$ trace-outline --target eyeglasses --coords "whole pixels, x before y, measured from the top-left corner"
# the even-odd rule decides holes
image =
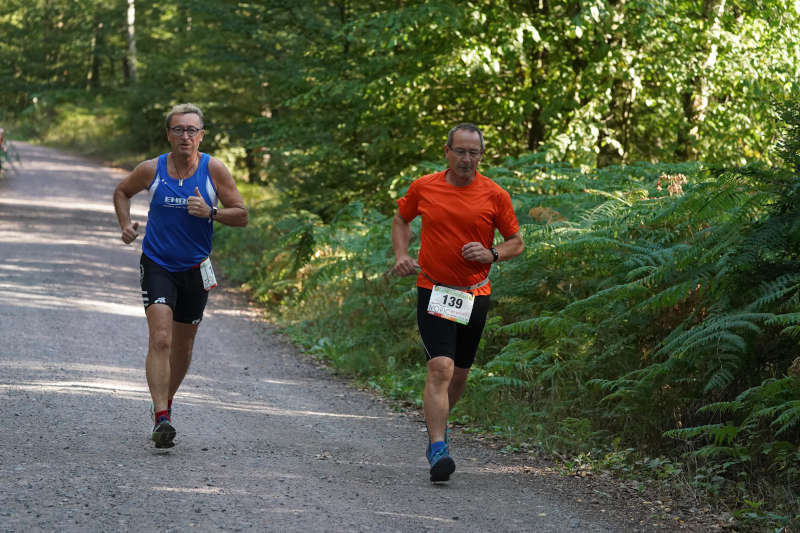
[[[457,157],[462,158],[468,155],[473,159],[480,157],[482,155],[482,151],[476,150],[466,150],[462,148],[452,149],[451,147],[451,152],[453,152]]]
[[[202,128],[191,127],[185,127],[177,126],[168,128],[171,132],[177,136],[182,137],[185,132],[189,136],[187,137],[193,138],[198,132],[202,131]]]

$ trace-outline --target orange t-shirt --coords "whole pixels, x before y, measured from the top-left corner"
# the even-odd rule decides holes
[[[469,185],[461,187],[450,184],[445,178],[446,170],[425,176],[413,181],[404,197],[397,200],[400,215],[409,223],[419,214],[422,218],[421,243],[418,261],[423,272],[439,283],[454,286],[471,286],[484,280],[489,274],[491,263],[485,264],[464,259],[461,254],[461,247],[468,242],[478,242],[488,249],[493,245],[495,228],[506,238],[519,231],[519,225],[508,193],[493,181],[478,173]],[[417,286],[432,289],[434,284],[421,272],[417,279]],[[476,295],[486,295],[492,293],[489,283],[470,292]]]

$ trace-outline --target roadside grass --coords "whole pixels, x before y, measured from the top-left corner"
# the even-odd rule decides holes
[[[37,99],[30,107],[21,113],[11,125],[16,138],[27,142],[41,144],[70,151],[110,166],[129,169],[144,158],[144,154],[136,148],[137,144],[134,132],[127,131],[123,124],[123,113],[121,105],[113,95],[108,96],[88,94],[83,91],[61,91]]]

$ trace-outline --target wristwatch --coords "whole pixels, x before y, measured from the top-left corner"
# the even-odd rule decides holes
[[[495,247],[491,247],[490,250],[493,256],[493,261],[491,262],[497,262],[499,259],[499,254]]]
[[[217,207],[212,206],[209,218],[212,219],[214,219],[217,215],[218,211]]]

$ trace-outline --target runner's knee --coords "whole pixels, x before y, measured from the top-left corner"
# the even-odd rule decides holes
[[[444,356],[439,356],[433,358],[428,361],[428,376],[431,381],[438,382],[449,382],[453,376],[454,366],[454,362],[452,358]]]
[[[172,337],[171,332],[165,329],[155,329],[157,330],[151,331],[149,343],[151,351],[163,353],[163,352],[170,353]]]

